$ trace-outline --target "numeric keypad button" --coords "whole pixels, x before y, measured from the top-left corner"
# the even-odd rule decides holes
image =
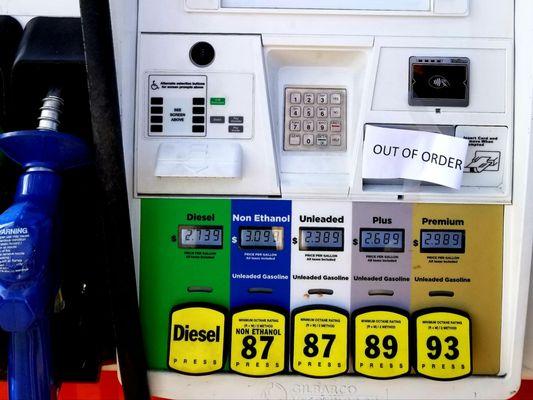
[[[328,125],[327,121],[318,121],[317,124],[317,131],[322,132],[326,132],[328,129]]]
[[[318,94],[317,101],[318,104],[327,104],[328,102],[328,95],[326,94]]]
[[[297,120],[291,120],[289,124],[289,130],[292,131],[300,131],[301,129],[301,121]]]
[[[315,100],[315,95],[312,93],[305,93],[304,96],[304,103],[307,104],[314,104]]]
[[[314,107],[310,106],[307,106],[303,108],[303,113],[304,117],[309,118],[313,118],[314,116]]]
[[[290,117],[295,118],[301,117],[301,107],[295,106],[291,106],[290,109]]]
[[[312,134],[304,134],[303,137],[303,144],[306,146],[312,146],[314,143],[314,135]]]
[[[301,93],[297,92],[294,92],[290,93],[290,103],[293,104],[300,104],[301,102]]]
[[[310,120],[305,120],[304,123],[303,130],[307,132],[311,132],[314,131],[314,121]]]

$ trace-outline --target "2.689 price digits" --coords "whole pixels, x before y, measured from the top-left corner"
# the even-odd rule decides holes
[[[430,350],[427,354],[431,360],[437,360],[441,355],[443,346],[441,341],[438,337],[434,336],[430,336],[426,342],[426,346],[428,350]],[[459,342],[457,338],[452,336],[444,338],[444,342],[448,345],[448,352],[444,356],[449,360],[456,360],[460,354],[458,348]]]
[[[379,346],[380,340],[378,336],[374,335],[369,335],[365,341],[366,345],[365,354],[369,359],[373,359],[377,358],[381,354],[381,350]],[[395,337],[390,335],[383,337],[382,346],[385,351],[383,351],[383,356],[388,359],[393,359],[396,355],[398,351],[398,343]]]

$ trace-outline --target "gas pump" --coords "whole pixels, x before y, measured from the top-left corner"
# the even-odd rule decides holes
[[[116,50],[123,126],[128,128],[123,138],[127,168],[141,318],[152,394],[165,398],[428,398],[510,398],[519,387],[533,228],[527,222],[531,216],[530,155],[532,60],[525,46],[533,7],[525,1],[507,2],[471,0],[370,1],[194,0],[152,2],[139,0],[137,12],[121,0],[111,1]]]

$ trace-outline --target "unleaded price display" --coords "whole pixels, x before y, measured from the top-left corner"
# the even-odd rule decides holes
[[[409,325],[409,313],[395,307],[376,307],[365,308],[355,311],[352,318],[354,367],[355,372],[366,377],[381,379],[387,379],[399,377],[408,374],[410,370]]]
[[[318,306],[308,306],[293,310],[292,321],[292,371],[311,377],[332,377],[345,373],[348,368],[348,313],[338,307]]]
[[[191,375],[202,375],[216,372],[223,368],[226,354],[225,348],[226,330],[226,311],[222,308],[214,305],[203,303],[190,303],[174,307],[171,312],[170,317],[168,364],[169,368],[178,372]]]
[[[440,380],[454,380],[469,376],[472,372],[472,353],[471,320],[467,313],[452,309],[444,308],[422,310],[414,313],[412,317],[415,330],[415,369],[421,375],[431,379]]]
[[[344,228],[307,227],[299,229],[299,249],[302,251],[344,251]]]
[[[232,316],[230,362],[231,370],[243,375],[257,377],[264,377],[283,372],[286,368],[287,359],[288,319],[285,312],[277,309],[257,308],[252,308],[234,312]]]

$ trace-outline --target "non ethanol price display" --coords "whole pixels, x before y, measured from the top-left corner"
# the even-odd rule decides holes
[[[279,227],[242,227],[239,229],[240,233],[240,237],[239,246],[244,249],[248,249],[283,250],[283,244],[284,232],[283,227]]]
[[[465,230],[421,230],[420,247],[422,253],[465,253]]]
[[[343,251],[344,245],[344,228],[300,228],[299,232],[300,240],[299,249],[305,251]]]
[[[404,239],[405,231],[402,229],[384,229],[364,228],[360,230],[360,251],[365,252],[404,252]]]
[[[222,226],[179,226],[179,248],[221,249],[223,244],[223,230]]]

